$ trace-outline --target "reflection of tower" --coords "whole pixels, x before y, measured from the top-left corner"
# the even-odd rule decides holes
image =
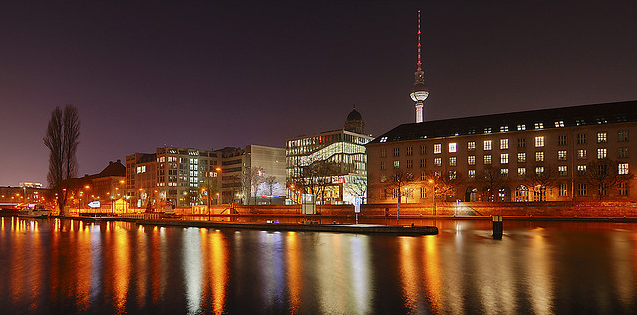
[[[416,102],[415,106],[416,112],[416,123],[421,123],[424,121],[423,116],[423,101],[428,97],[429,93],[424,80],[424,72],[421,67],[421,45],[420,38],[421,34],[420,23],[420,9],[418,12],[418,41],[417,48],[418,56],[417,69],[415,73],[415,81],[413,89],[411,95],[412,100]]]
[[[345,130],[360,134],[364,134],[364,123],[361,114],[357,111],[355,107],[354,107],[352,111],[348,114],[344,127]]]

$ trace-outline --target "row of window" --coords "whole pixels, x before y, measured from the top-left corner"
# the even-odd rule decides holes
[[[522,185],[516,188],[516,201],[528,201],[528,195],[529,191],[528,187]],[[545,187],[534,187],[533,191],[534,193],[534,201],[538,201],[545,200]],[[577,183],[577,196],[588,196],[588,184],[584,183]],[[621,183],[617,185],[618,194],[621,196],[628,196],[628,183]],[[568,184],[560,184],[557,186],[558,190],[558,195],[562,197],[568,196]],[[598,185],[598,195],[604,196],[608,194],[608,187],[605,185]],[[427,193],[428,189],[425,187],[420,187],[419,190],[421,200],[427,198]],[[396,187],[392,191],[392,198],[397,199],[400,192]],[[383,187],[380,191],[380,199],[387,199],[386,191]],[[499,196],[503,200],[504,194],[506,194],[505,188],[501,188],[497,190]],[[413,198],[413,191],[408,191],[408,197]]]
[[[629,175],[629,163],[619,163],[617,173],[620,175]],[[567,165],[559,165],[557,169],[558,176],[568,176],[568,169]],[[577,165],[577,175],[585,175],[587,169],[587,165]],[[525,177],[527,174],[527,167],[517,167],[517,175],[520,177]],[[543,174],[547,169],[543,166],[536,166],[534,170],[536,175]],[[500,173],[504,178],[509,176],[509,168],[500,168]],[[468,172],[468,178],[472,179],[476,177],[476,170],[471,168]],[[457,175],[457,171],[448,171],[448,175],[450,180],[456,179]],[[385,175],[381,175],[380,180],[382,182],[386,182],[387,178]],[[420,178],[422,181],[426,180],[426,173],[422,173]],[[434,172],[434,177],[440,177],[442,174],[438,171]]]
[[[534,146],[537,148],[545,146],[545,136],[536,136],[534,139]],[[620,130],[618,133],[618,142],[628,142],[628,130]],[[608,137],[606,132],[597,132],[597,143],[607,143]],[[509,139],[505,138],[499,140],[499,149],[504,150],[509,149]],[[493,149],[493,140],[483,140],[483,151],[489,151]],[[456,142],[448,143],[448,152],[453,153],[457,152],[458,146]],[[577,135],[577,144],[586,144],[586,134],[582,133]],[[442,143],[437,143],[433,145],[433,153],[438,154],[442,153]],[[567,135],[558,135],[558,145],[567,145]],[[517,138],[517,144],[518,148],[526,148],[526,138]],[[467,150],[472,151],[476,150],[476,141],[469,141],[467,144]],[[413,155],[413,147],[409,146],[406,149],[406,155],[409,156]],[[426,145],[420,145],[420,154],[422,155],[426,154]],[[393,156],[400,156],[400,148],[393,148]],[[386,149],[381,147],[380,152],[381,157],[386,157]]]
[[[628,158],[628,147],[618,148],[617,158]],[[567,150],[557,150],[557,161],[567,161]],[[603,159],[608,157],[606,148],[597,148],[597,159]],[[535,154],[535,162],[545,162],[545,155],[543,151],[537,151]],[[582,160],[587,159],[587,149],[579,149],[577,152],[577,159]],[[525,163],[527,159],[526,152],[519,152],[517,155],[517,163]],[[500,153],[500,164],[509,164],[509,153]],[[488,154],[483,155],[483,165],[492,165],[492,155]],[[476,155],[469,155],[467,158],[467,165],[476,165]],[[453,156],[448,158],[448,166],[457,166],[457,157]],[[442,166],[442,158],[436,156],[433,161],[434,166]],[[413,160],[406,160],[406,168],[414,168]],[[424,168],[427,167],[426,159],[420,159],[420,168]],[[380,161],[380,169],[385,171],[386,167],[385,161]],[[392,164],[396,168],[400,168],[400,161],[396,160]]]

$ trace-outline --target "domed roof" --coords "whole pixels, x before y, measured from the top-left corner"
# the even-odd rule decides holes
[[[348,115],[347,117],[347,121],[361,121],[362,119],[362,117],[360,113],[354,108]]]

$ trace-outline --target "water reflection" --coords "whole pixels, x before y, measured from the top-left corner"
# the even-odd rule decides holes
[[[506,222],[504,239],[493,241],[488,222],[456,221],[437,221],[441,234],[436,236],[408,237],[321,233],[240,231],[188,228],[141,227],[123,222],[91,223],[63,220],[28,220],[0,217],[0,267],[0,304],[5,312],[42,314],[55,313],[153,313],[158,314],[197,313],[320,313],[351,314],[422,313],[538,314],[587,312],[598,313],[636,313],[637,306],[637,224]]]

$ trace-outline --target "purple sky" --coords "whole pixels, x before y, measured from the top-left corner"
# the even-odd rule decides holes
[[[22,181],[46,181],[49,154],[42,140],[53,107],[69,103],[78,106],[82,125],[78,157],[80,175],[97,173],[114,160],[135,152],[152,152],[163,144],[204,149],[253,144],[284,147],[286,138],[341,128],[354,103],[365,120],[367,132],[377,136],[399,124],[414,121],[414,106],[409,97],[416,60],[416,11],[422,9],[423,66],[430,95],[425,104],[425,120],[637,99],[637,1],[577,1],[423,1],[397,4],[352,2],[227,2],[223,5],[192,1],[128,3],[124,1],[109,2],[79,1],[52,5],[48,1],[0,3],[0,185],[17,185]]]

